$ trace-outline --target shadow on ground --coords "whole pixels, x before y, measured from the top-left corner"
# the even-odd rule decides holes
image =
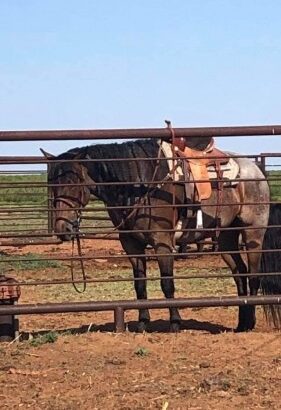
[[[58,335],[74,334],[84,334],[90,332],[114,332],[115,330],[114,323],[109,322],[101,325],[90,324],[75,328],[70,328],[55,330],[52,329],[35,332],[23,332],[21,335],[21,340],[28,340],[35,337],[42,336],[54,330]],[[212,334],[220,334],[220,333],[233,331],[233,329],[217,324],[206,321],[200,321],[191,319],[189,320],[183,320],[181,326],[181,331],[193,331],[204,332]],[[156,320],[150,322],[147,329],[147,333],[170,333],[169,329],[170,325],[169,321],[161,320]],[[132,332],[136,332],[138,323],[137,321],[129,321],[126,325],[126,331]]]

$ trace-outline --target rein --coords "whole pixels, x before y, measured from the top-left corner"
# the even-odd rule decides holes
[[[220,232],[221,224],[221,211],[222,211],[221,207],[223,200],[223,175],[220,164],[216,161],[215,166],[215,167],[217,174],[218,179],[217,192],[217,201],[215,214],[216,224],[215,237],[216,235],[215,251],[218,251],[218,242],[221,231]]]
[[[72,255],[70,268],[71,272],[71,278],[72,284],[74,288],[77,293],[84,293],[86,289],[87,285],[86,280],[86,274],[84,264],[82,257],[82,251],[81,242],[80,238],[79,233],[81,218],[81,210],[75,209],[77,220],[74,222],[66,218],[62,217],[58,217],[54,220],[62,220],[71,224],[74,229],[76,233],[72,238]],[[73,261],[75,246],[75,240],[77,244],[78,255],[82,274],[83,281],[83,285],[82,289],[79,289],[76,284],[74,277],[74,259]],[[54,203],[61,202],[65,204],[71,208],[75,208],[75,207],[71,201],[77,202],[79,206],[84,207],[85,205],[83,202],[76,198],[66,196],[56,197]]]
[[[176,227],[176,216],[177,210],[175,206],[176,202],[175,181],[176,177],[175,179],[176,166],[177,166],[175,158],[176,156],[176,137],[175,132],[172,126],[171,122],[166,120],[167,128],[170,132],[171,136],[172,156],[173,156],[172,164],[172,177],[173,181],[172,188],[172,197],[173,217],[173,231],[175,231]],[[174,234],[173,239],[173,247],[175,250],[176,244],[176,239]]]
[[[72,239],[72,256],[70,270],[71,268],[71,276],[72,284],[74,288],[77,293],[84,293],[86,289],[87,285],[86,278],[86,274],[84,266],[84,262],[82,258],[82,254],[81,243],[79,233],[77,233]],[[77,249],[79,258],[82,275],[83,281],[83,285],[82,290],[77,287],[76,282],[74,278],[74,261],[73,259],[74,255],[75,239],[77,244]]]

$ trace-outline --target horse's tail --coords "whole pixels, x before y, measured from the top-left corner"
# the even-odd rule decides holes
[[[262,254],[261,265],[261,272],[267,273],[276,272],[280,274],[268,276],[262,276],[261,281],[261,290],[264,295],[281,295],[281,250],[276,252],[266,252]],[[264,250],[271,250],[281,249],[281,204],[272,204],[270,207],[270,212],[268,225],[279,225],[279,227],[273,228],[268,228],[265,234],[263,245]],[[267,320],[273,323],[276,328],[281,328],[281,304],[277,305],[268,305],[264,306],[265,315]]]

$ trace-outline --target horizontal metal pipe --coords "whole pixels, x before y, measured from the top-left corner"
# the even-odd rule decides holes
[[[165,208],[192,208],[194,207],[199,208],[199,203],[181,203],[173,204],[165,203],[167,204],[147,205],[149,204],[135,202],[135,203],[131,205],[101,206],[87,206],[84,208],[77,206],[69,206],[64,208],[64,210],[81,210],[82,208],[83,213],[93,212],[98,212],[117,209],[126,210],[140,209]],[[219,205],[221,207],[229,206],[246,205],[258,205],[281,204],[281,201],[269,200],[270,201],[256,202],[235,202],[221,203],[201,204],[201,207],[215,207]],[[19,214],[27,212],[32,212],[32,207],[21,206],[14,208],[2,208],[0,205],[0,214],[18,213]],[[55,211],[58,209],[53,206],[39,208],[33,211],[37,213],[38,219],[43,219],[46,217],[41,217],[40,212]],[[93,215],[93,219],[96,217]]]
[[[83,216],[83,220],[87,220],[100,221],[111,221],[110,217],[108,216]]]
[[[168,229],[136,229],[126,230],[121,229],[116,232],[129,233],[137,233],[158,232],[176,233],[179,232],[199,232],[203,233],[205,232],[209,233],[212,232],[214,233],[218,231],[231,231],[240,230],[238,231],[257,229],[271,229],[280,228],[281,226],[280,224],[278,225],[251,226],[231,227],[227,227],[205,228],[196,228],[178,229],[174,228]],[[87,235],[90,239],[89,235],[93,234],[92,230],[88,232],[83,232],[83,226],[80,235],[83,239]],[[113,229],[113,227],[98,227],[95,229],[99,229],[98,234],[103,229]],[[109,231],[105,234],[110,233]]]
[[[45,222],[47,221],[47,219],[43,217],[40,217],[40,215],[36,216],[31,216],[31,215],[29,216],[14,216],[0,217],[0,221],[6,222],[15,221],[33,220]],[[82,218],[85,219],[90,219],[93,217],[88,217],[86,218]],[[94,217],[93,218],[94,220]]]
[[[85,283],[89,284],[94,283],[108,283],[131,282],[145,281],[147,282],[154,281],[158,281],[164,279],[160,276],[155,277],[135,278],[134,277],[126,278],[97,278],[82,280],[63,280],[41,281],[37,281],[21,282],[17,281],[17,286],[37,286],[66,285],[75,283],[76,284],[81,284]],[[183,280],[206,279],[218,279],[222,280],[227,279],[238,277],[245,277],[245,274],[204,274],[173,276],[165,276],[165,279]],[[280,275],[281,277],[281,272],[271,272],[269,273],[247,273],[247,277],[263,277]],[[8,284],[5,286],[14,286],[14,283]]]
[[[0,182],[0,189],[22,188],[20,187],[29,188],[44,188],[67,187],[78,187],[85,186],[83,187],[102,186],[142,186],[142,185],[147,187],[161,185],[161,186],[174,184],[178,185],[186,183],[194,184],[192,183],[219,182],[228,182],[226,183],[235,182],[260,182],[265,181],[269,182],[276,181],[281,181],[281,177],[278,175],[265,178],[240,178],[240,177],[231,179],[223,180],[221,178],[203,179],[185,180],[173,181],[172,179],[160,180],[150,180],[141,182],[139,181],[117,181],[85,183],[78,182],[74,183],[58,183],[36,182],[25,182],[27,181],[19,182],[14,181],[8,182]],[[41,192],[42,195],[45,192]]]
[[[140,233],[157,232],[176,233],[181,232],[185,233],[188,232],[214,233],[218,231],[238,231],[257,229],[269,229],[280,228],[281,226],[280,224],[277,225],[246,226],[234,227],[223,227],[201,228],[187,228],[179,229],[175,228],[167,229],[162,228],[154,229],[122,229],[118,230],[112,226],[90,227],[91,231],[83,231],[83,226],[81,227],[82,229],[77,235],[84,239],[87,235],[87,239],[91,239],[91,235],[93,235],[93,239],[95,239],[95,235],[99,234],[105,230],[104,235],[118,232],[127,233]],[[30,231],[26,230],[23,232],[26,232],[24,236],[20,233],[17,233],[22,231],[21,230],[9,231],[2,231],[2,238],[24,238],[51,237],[58,234],[69,234],[69,231],[54,232],[37,232],[27,233]]]
[[[247,305],[258,305],[281,304],[281,295],[276,295],[274,296],[256,296],[246,297],[228,296],[212,297],[190,298],[168,299],[134,300],[126,300],[95,302],[76,302],[58,303],[40,304],[6,305],[0,306],[0,315],[12,315],[35,314],[69,313],[81,312],[104,311],[111,311],[117,308],[121,308],[125,310],[133,310],[146,308],[151,309],[161,309],[174,307],[181,308],[204,307],[240,306]]]
[[[11,241],[7,240],[0,240],[0,246],[7,247],[7,246],[11,247],[15,247],[29,245],[53,245],[57,245],[62,244],[62,241],[58,239],[50,239],[36,240],[32,239],[26,240],[22,240],[18,239],[18,240]],[[118,238],[107,238],[107,240],[118,240]]]
[[[41,205],[37,207],[36,205],[31,205],[33,206],[24,206],[10,207],[5,208],[1,207],[0,210],[1,213],[8,213],[6,214],[13,213],[17,213],[15,212],[22,213],[23,211],[28,212],[32,212],[33,214],[35,213],[48,211],[49,210],[46,206],[44,207]]]
[[[15,247],[29,245],[59,245],[63,243],[61,240],[53,238],[49,239],[44,239],[40,240],[32,239],[20,240],[22,239],[8,240],[0,240],[0,246],[6,247],[8,246]],[[119,240],[118,236],[114,235],[116,236],[110,235],[112,236],[107,237],[106,240],[111,240],[115,241]],[[98,240],[103,239],[104,239],[104,236],[100,235],[98,235],[94,238]]]
[[[12,235],[16,234],[16,237],[19,237],[18,233],[28,233],[32,232],[33,229],[42,232],[42,236],[44,237],[45,236],[45,232],[48,232],[48,228],[46,226],[44,230],[44,226],[40,224],[28,224],[29,228],[30,229],[20,227],[23,226],[27,226],[23,224],[19,224],[16,226],[21,228],[14,229],[10,229],[15,227],[13,226],[15,225],[7,225],[5,226],[9,229],[0,229],[0,239],[3,238],[2,234],[6,235],[8,232],[9,236],[9,237],[13,238],[14,236]]]
[[[30,230],[20,229],[16,231],[0,230],[1,237],[0,242],[0,246],[15,246],[19,243],[33,244],[38,243],[63,243],[59,239],[55,239],[56,232],[47,232],[47,228],[40,233],[30,233]],[[129,233],[133,232],[136,233],[159,232],[173,233],[180,232],[208,232],[208,236],[205,238],[211,237],[217,231],[229,231],[238,230],[240,231],[252,229],[257,229],[257,227],[236,227],[232,228],[228,227],[229,228],[210,228],[208,229],[202,228],[182,229],[184,230],[176,229],[138,230],[122,230],[122,233]],[[110,227],[106,227],[106,229],[112,229],[111,231],[103,232],[104,227],[94,231],[89,231],[89,232],[81,230],[79,235],[81,239],[94,240],[106,239],[119,240],[118,232]],[[261,229],[280,228],[280,225],[273,225],[268,227],[258,227]],[[32,238],[43,238],[40,242]],[[194,243],[202,243],[197,241]],[[59,232],[62,234],[65,232]],[[54,239],[47,239],[52,238]]]
[[[167,257],[167,255],[172,257],[195,256],[204,255],[208,254],[208,256],[229,254],[229,251],[212,251],[208,252],[190,251],[192,252],[184,253],[173,252],[169,253],[147,254],[145,253],[141,254],[137,254],[107,255],[109,254],[86,256],[80,256],[58,257],[28,258],[4,258],[0,259],[0,263],[22,262],[35,261],[79,261],[81,260],[86,261],[90,261],[94,259],[120,259],[135,258],[144,257],[148,259],[157,259],[163,256]],[[238,254],[245,255],[249,254],[276,253],[281,253],[281,248],[276,249],[256,250],[236,250],[231,251],[231,254]]]
[[[147,205],[141,205],[137,206],[133,205],[108,206],[94,207],[87,207],[83,209],[83,213],[92,212],[105,212],[109,210],[119,210],[148,209],[176,208],[190,208],[197,207],[198,209],[198,204],[169,204]],[[24,207],[8,208],[0,208],[0,214],[20,213],[41,212],[56,211],[56,207],[45,207],[34,209],[31,207],[22,206]],[[232,202],[234,203],[221,204],[217,204],[217,203],[205,205],[205,206],[210,207],[215,207],[219,205],[221,207],[233,205],[258,205],[254,202]],[[280,204],[280,201],[264,201],[262,205],[276,204]],[[81,210],[81,207],[72,207],[71,210]]]
[[[259,156],[262,157],[279,157],[281,156],[281,152],[273,152],[269,153],[269,152],[267,153],[260,153]]]
[[[90,158],[70,159],[56,159],[56,156],[50,160],[44,157],[20,156],[0,156],[0,165],[3,164],[7,165],[8,164],[37,164],[60,163],[80,163],[113,162],[128,162],[149,161],[166,161],[169,159],[179,160],[179,156],[160,157],[145,157],[123,158]],[[228,158],[245,158],[254,159],[258,160],[262,156],[258,154],[244,154],[232,153]],[[281,153],[274,153],[267,156],[264,155],[262,158],[266,158],[277,157],[281,156]],[[40,174],[47,174],[47,170],[37,170],[39,171],[32,170],[31,173]],[[221,157],[211,156],[207,154],[204,158],[216,159]],[[21,173],[21,171],[7,171],[7,173],[14,172]],[[191,157],[194,159],[198,159],[203,158],[199,156],[197,157]],[[190,157],[186,157],[187,159]]]
[[[61,163],[68,163],[77,162],[77,159],[63,159],[55,160],[57,159],[48,160],[44,157],[24,156],[7,156],[1,157],[0,155],[0,165],[36,164]],[[180,160],[178,156],[174,157],[165,157],[161,158],[155,157],[121,158],[105,158],[79,159],[79,163],[85,163],[92,162],[90,163],[101,162],[130,162],[147,161],[151,161],[155,160],[160,161],[165,161],[168,159]],[[276,158],[281,157],[281,151],[280,153],[246,154],[232,154],[229,158],[240,158],[259,159],[260,157],[265,158]],[[2,170],[0,174],[24,174],[47,175],[47,170],[26,170],[16,171]],[[266,166],[272,166],[270,163]],[[276,166],[280,166],[277,163]]]
[[[65,130],[23,131],[0,131],[0,141],[18,141],[51,140],[108,139],[126,139],[149,138],[161,138],[169,140],[171,137],[171,130],[167,128],[140,128],[138,129],[109,129],[87,130]],[[268,125],[264,126],[238,126],[216,127],[200,127],[178,128],[173,128],[176,137],[194,137],[198,136],[203,137],[223,136],[227,137],[240,136],[250,136],[281,135],[281,125]]]

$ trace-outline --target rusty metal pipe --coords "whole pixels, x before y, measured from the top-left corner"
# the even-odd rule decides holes
[[[119,209],[124,210],[129,209],[127,210],[136,209],[151,209],[155,208],[159,209],[164,208],[169,208],[172,206],[169,204],[161,204],[157,205],[144,205],[136,206],[128,205],[112,206],[88,207],[83,209],[83,213],[94,212],[105,212],[108,210],[115,210]],[[14,213],[22,213],[46,212],[53,210],[55,211],[57,209],[55,207],[51,208],[46,207],[38,208],[27,207],[23,206],[24,207],[8,208],[0,208],[0,214],[7,213],[7,214]],[[256,205],[256,202],[236,202],[234,203],[222,204],[219,206],[242,205]],[[174,207],[181,208],[187,208],[198,207],[198,204],[174,204]],[[264,201],[263,203],[264,205],[271,204],[280,204],[280,201]],[[81,207],[72,207],[71,209],[72,211],[81,209]],[[216,202],[215,204],[208,204],[207,207],[213,207],[217,206]]]
[[[71,163],[76,163],[79,161],[76,159],[56,159],[48,160],[44,157],[18,156],[6,156],[4,157],[0,157],[0,165],[27,164],[38,164]],[[175,157],[165,157],[161,158],[155,157],[148,157],[126,158],[99,158],[85,159],[81,158],[78,163],[84,163],[115,162],[121,162],[156,161],[167,161],[167,159],[172,159],[179,160],[179,156]],[[254,154],[233,154],[229,157],[234,158],[242,158],[257,159],[258,156]],[[29,171],[20,171],[22,173],[27,174],[43,175],[47,176],[47,170],[31,170]],[[281,153],[275,153],[274,155],[272,154],[262,156],[261,160],[263,163],[266,158],[276,157],[280,157]],[[18,171],[5,171],[0,171],[0,174],[17,174],[20,172]],[[200,157],[193,157],[193,159],[198,158],[202,158]],[[212,160],[213,159],[217,158],[212,156]],[[205,158],[208,158],[207,154]],[[277,166],[281,166],[278,163]]]
[[[95,278],[84,280],[72,280],[68,279],[60,280],[38,281],[21,282],[17,281],[18,286],[48,286],[57,285],[55,286],[74,284],[72,283],[79,284],[88,283],[86,284],[107,283],[132,282],[144,281],[149,282],[159,281],[164,278],[160,276],[152,276],[154,277],[136,278],[132,277],[128,278]],[[201,274],[199,273],[194,275],[181,275],[165,276],[165,279],[183,280],[206,279],[217,279],[222,280],[234,278],[239,277],[245,277],[245,274]],[[281,272],[273,272],[265,273],[261,272],[259,273],[248,273],[246,277],[264,277],[277,276],[281,276]],[[130,268],[128,265],[128,269]]]
[[[114,308],[114,315],[115,331],[118,333],[125,331],[125,320],[124,315],[125,311],[124,310],[121,306],[118,306]]]
[[[33,131],[0,131],[0,141],[20,141],[59,140],[114,139],[127,139],[160,138],[169,140],[171,136],[170,130],[166,128],[144,128],[140,129],[109,129],[87,130],[55,130]],[[241,136],[260,136],[271,135],[269,136],[281,135],[281,125],[267,125],[265,126],[238,126],[216,127],[200,127],[178,128],[173,129],[175,133],[176,137],[211,137],[215,136],[218,137],[222,136],[226,137]]]
[[[36,314],[68,313],[102,311],[111,311],[116,309],[131,310],[142,309],[146,308],[151,309],[161,309],[173,307],[182,308],[205,307],[239,306],[248,305],[258,305],[281,304],[281,295],[276,295],[272,296],[254,296],[246,297],[228,296],[212,297],[190,298],[168,299],[134,300],[129,300],[86,302],[49,303],[47,304],[28,304],[9,306],[4,305],[0,306],[0,315],[13,315]]]
[[[95,239],[96,235],[102,232],[106,235],[114,233],[119,233],[120,231],[123,233],[137,233],[160,232],[172,233],[181,232],[200,232],[204,233],[205,232],[209,233],[219,231],[233,231],[237,230],[241,231],[245,230],[262,229],[267,229],[280,228],[281,226],[279,223],[278,225],[252,226],[231,227],[207,228],[193,228],[173,229],[175,228],[167,229],[163,228],[155,229],[133,229],[125,230],[127,229],[117,230],[112,226],[96,227],[89,227],[92,231],[81,231],[78,235],[82,238],[91,239]],[[0,230],[2,239],[23,238],[36,238],[40,237],[45,238],[53,237],[54,235],[63,234],[67,234],[67,231],[63,232],[47,232],[46,227],[43,231],[43,229],[39,232],[35,232],[31,233],[27,230],[16,230],[12,231]],[[24,235],[20,233],[24,231]]]
[[[105,255],[81,256],[62,257],[32,258],[16,258],[18,259],[10,258],[4,258],[0,259],[0,264],[3,263],[19,262],[38,261],[78,261],[82,260],[85,261],[89,261],[95,259],[104,259]],[[135,258],[144,257],[149,259],[153,259],[157,260],[160,256],[167,256],[167,253],[151,254],[137,254],[107,255],[106,256],[107,259],[120,259]],[[196,256],[203,255],[201,256],[212,255],[218,255],[229,254],[229,251],[213,251],[209,253],[196,251],[197,252],[192,252],[184,253],[180,253],[176,252],[168,254],[168,256],[176,257],[189,256]],[[276,249],[256,250],[239,250],[231,251],[231,254],[239,254],[243,255],[252,254],[259,253],[257,254],[266,253],[281,253],[281,248]]]
[[[98,186],[111,186],[150,185],[154,186],[161,185],[161,186],[168,185],[179,185],[185,183],[193,183],[216,182],[220,182],[220,178],[214,178],[210,179],[188,180],[182,180],[175,182],[171,179],[172,180],[162,180],[142,181],[144,182],[136,181],[120,181],[84,183],[58,183],[36,182],[25,182],[27,181],[19,182],[8,182],[0,183],[0,189],[15,188],[25,187],[26,188],[44,188],[67,187],[92,187],[93,185]],[[239,178],[241,177],[226,180],[227,183],[234,182],[257,182],[268,181],[266,182],[275,181],[281,181],[281,177],[279,176],[272,177],[254,178]],[[40,194],[42,195],[42,193],[37,193]]]

